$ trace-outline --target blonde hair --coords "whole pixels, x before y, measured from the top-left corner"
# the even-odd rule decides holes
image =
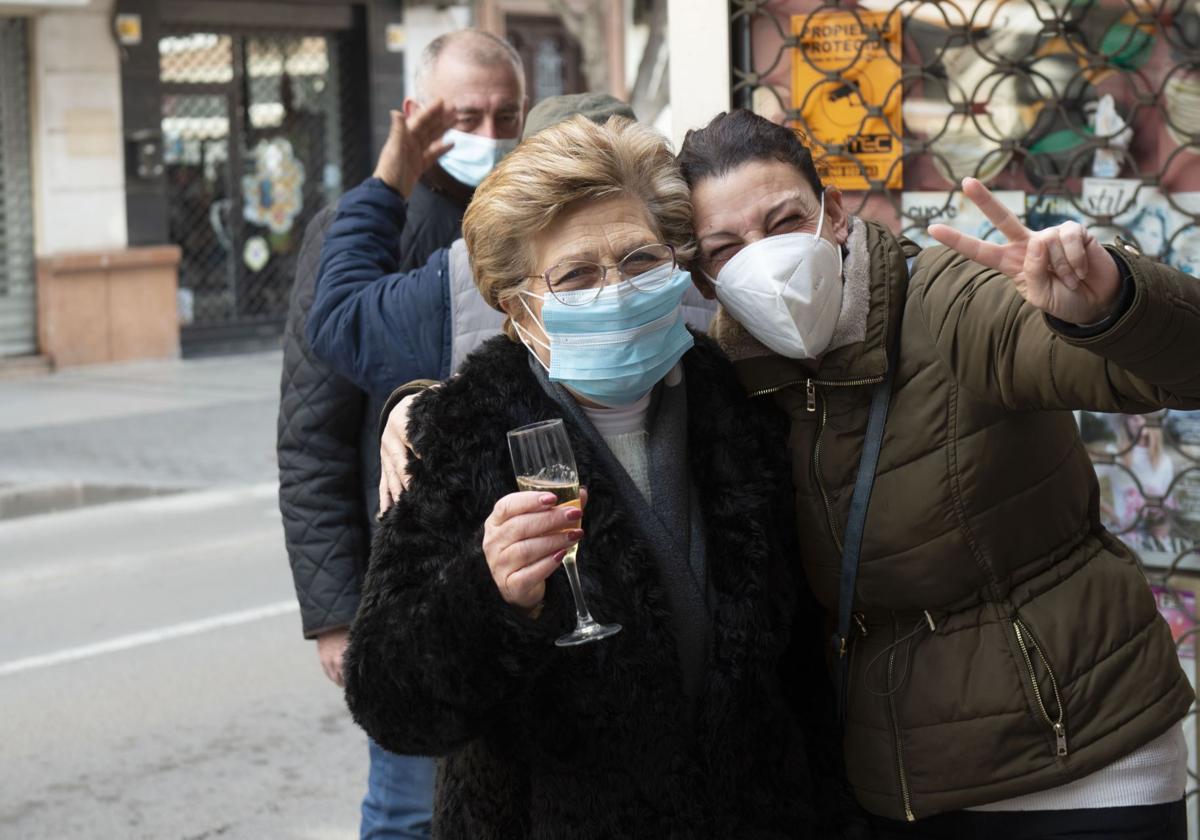
[[[611,117],[603,126],[578,115],[525,139],[479,186],[463,220],[463,232],[478,289],[490,306],[504,312],[504,304],[516,296],[537,269],[533,262],[533,239],[552,225],[562,213],[580,201],[596,201],[625,196],[641,201],[661,241],[675,247],[680,264],[686,264],[694,254],[691,197],[665,138],[652,129],[622,117]],[[514,338],[511,320],[505,324],[505,331]]]

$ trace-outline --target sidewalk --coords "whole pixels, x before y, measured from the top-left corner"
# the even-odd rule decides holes
[[[164,492],[276,481],[275,428],[282,353],[275,351],[226,357],[134,363],[77,368],[29,380],[0,382],[0,518]]]

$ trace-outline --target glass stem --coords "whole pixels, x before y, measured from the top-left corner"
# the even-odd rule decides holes
[[[575,560],[576,548],[572,548],[564,559],[563,564],[570,583],[575,602],[578,622],[582,624],[590,624],[594,622],[587,607],[579,576],[577,565]]]

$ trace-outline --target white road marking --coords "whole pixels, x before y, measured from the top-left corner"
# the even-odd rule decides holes
[[[148,645],[293,613],[299,610],[298,602],[292,599],[258,607],[158,628],[151,630],[122,636],[96,643],[64,649],[51,653],[0,663],[0,677],[128,650]]]

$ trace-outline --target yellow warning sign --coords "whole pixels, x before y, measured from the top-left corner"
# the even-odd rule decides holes
[[[821,145],[841,147],[821,155],[827,182],[844,190],[867,190],[873,182],[898,190],[903,187],[901,129],[901,17],[897,13],[860,11],[823,11],[792,17],[792,33],[798,37],[798,46],[793,48],[792,104],[804,117],[795,124]]]

